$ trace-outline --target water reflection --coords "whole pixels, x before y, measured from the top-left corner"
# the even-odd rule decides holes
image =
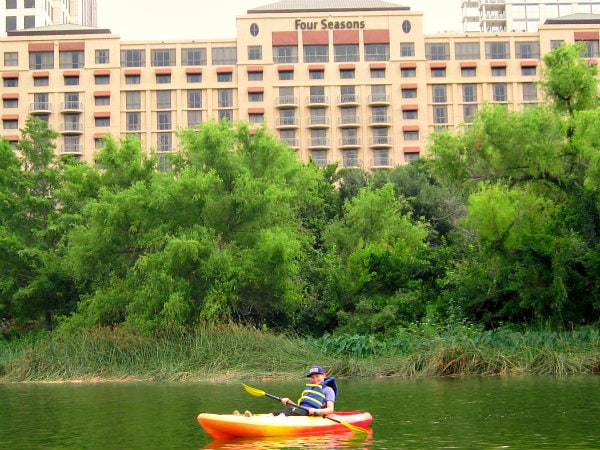
[[[269,437],[247,438],[223,439],[216,439],[209,442],[203,449],[259,450],[285,450],[304,449],[323,450],[346,449],[355,449],[368,450],[372,440],[372,430],[368,429],[369,432],[367,436],[359,436],[352,433],[347,433],[317,436],[285,437]]]

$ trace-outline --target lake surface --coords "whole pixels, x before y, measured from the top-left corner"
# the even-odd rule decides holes
[[[299,439],[284,438],[231,440],[212,440],[198,424],[195,417],[201,412],[229,413],[236,409],[266,412],[279,408],[279,403],[266,397],[251,397],[238,382],[206,384],[135,383],[61,384],[0,384],[0,449],[264,449],[349,449],[372,450],[395,449],[600,449],[600,376],[569,377],[461,378],[414,380],[382,379],[337,380],[340,388],[337,410],[363,409],[370,411],[374,418],[368,438],[358,439],[351,434]],[[243,380],[247,384],[275,395],[296,397],[304,382],[301,378],[298,383]]]

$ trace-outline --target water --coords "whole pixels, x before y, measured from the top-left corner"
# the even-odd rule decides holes
[[[252,397],[236,382],[213,384],[104,383],[94,384],[0,384],[0,449],[146,449],[349,449],[372,450],[395,449],[600,449],[600,376],[576,376],[563,378],[539,377],[406,380],[390,379],[339,380],[340,393],[337,409],[362,409],[370,411],[375,418],[367,438],[357,438],[350,434],[320,437],[222,440],[212,440],[195,421],[197,414],[204,411],[228,413],[235,409],[265,412],[279,408],[279,403],[266,397]],[[303,382],[265,382],[252,380],[245,383],[275,395],[295,397]]]

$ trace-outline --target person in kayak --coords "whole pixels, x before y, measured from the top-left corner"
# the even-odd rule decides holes
[[[334,413],[334,407],[337,391],[337,385],[333,377],[327,377],[325,371],[320,365],[311,366],[306,377],[310,378],[310,382],[306,384],[297,403],[302,409],[296,406],[288,405],[290,398],[281,398],[281,402],[287,406],[285,409],[271,412],[274,415],[282,414],[287,416],[328,415]]]

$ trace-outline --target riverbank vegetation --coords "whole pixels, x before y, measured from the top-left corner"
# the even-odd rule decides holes
[[[1,369],[10,379],[140,376],[155,379],[183,379],[216,372],[276,373],[283,367],[298,370],[310,360],[323,359],[341,374],[397,375],[475,373],[563,373],[596,371],[600,296],[600,140],[597,67],[580,58],[581,45],[562,45],[545,56],[540,93],[545,100],[534,107],[514,108],[503,105],[483,105],[472,123],[454,135],[443,130],[431,134],[430,152],[434,157],[375,172],[304,163],[265,127],[254,130],[247,123],[209,122],[179,132],[180,148],[168,154],[144,151],[136,138],[106,139],[95,166],[55,155],[57,133],[35,118],[29,118],[14,151],[6,141],[0,142],[0,318]],[[222,352],[212,346],[227,339]]]

